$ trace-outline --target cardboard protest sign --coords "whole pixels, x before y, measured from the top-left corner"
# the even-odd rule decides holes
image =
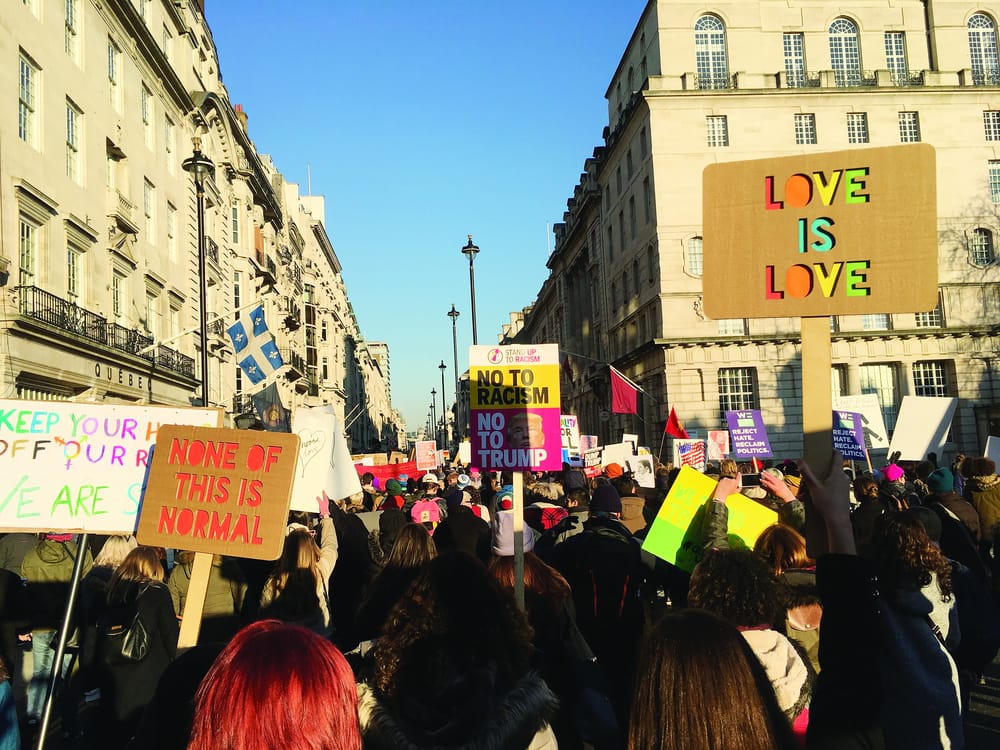
[[[470,346],[470,439],[472,450],[472,464],[482,469],[552,471],[561,469],[562,462],[560,418],[560,371],[558,344],[502,346]]]
[[[136,535],[140,544],[266,560],[276,559],[281,553],[300,441],[296,434],[166,425],[162,427],[152,459]]]
[[[902,460],[920,461],[925,459],[928,453],[935,452],[941,457],[957,406],[957,399],[948,397],[930,397],[904,396],[889,448],[890,454],[898,450]]]
[[[709,460],[720,460],[726,458],[730,452],[729,443],[729,432],[726,430],[710,430],[707,434],[707,451]]]
[[[436,440],[427,440],[425,441],[417,441],[415,445],[415,460],[418,471],[425,472],[435,470],[438,465]]]
[[[1000,437],[992,436],[988,436],[984,453],[984,456],[993,460],[998,467],[1000,467]]]
[[[593,478],[601,475],[602,471],[602,459],[603,449],[599,447],[588,449],[583,455],[583,463],[584,473],[587,478]]]
[[[655,487],[655,475],[654,458],[650,455],[639,455],[630,460],[630,465],[634,478],[639,486],[650,489]]]
[[[623,443],[627,443],[631,444],[632,448],[632,453],[637,455],[638,451],[638,435],[631,433],[623,433],[621,441]]]
[[[457,460],[464,466],[468,466],[471,462],[471,445],[468,440],[465,440],[460,443],[458,447]]]
[[[704,471],[706,464],[706,457],[705,442],[698,439],[675,439],[673,441],[674,464],[676,467],[689,466],[700,471]]]
[[[772,454],[766,429],[760,410],[726,411],[726,418],[732,443],[732,452],[737,459],[756,458],[769,458]]]
[[[685,465],[681,468],[669,493],[660,508],[643,544],[642,549],[689,572],[693,570],[703,553],[702,520],[706,502],[712,497],[718,482]],[[751,547],[763,530],[777,521],[777,513],[738,493],[728,497],[726,501],[729,517],[728,536],[731,548]]]
[[[561,414],[560,419],[562,442],[562,460],[567,463],[580,458],[580,435],[578,419],[575,415]]]
[[[854,412],[833,410],[833,445],[841,454],[843,458],[851,460],[865,460],[865,434],[861,414]]]
[[[935,150],[929,144],[917,143],[885,147],[711,164],[705,168],[703,179],[704,311],[713,318],[823,317],[833,315],[928,311],[937,305],[937,239]]]
[[[300,407],[294,410],[292,417],[292,431],[301,438],[301,448],[299,452],[293,489],[291,509],[312,512],[317,509],[316,498],[325,490],[331,499],[340,500],[362,491],[360,483],[339,421],[331,406],[309,407]],[[368,468],[374,472],[374,467]]]
[[[168,423],[215,427],[221,424],[222,415],[219,410],[125,404],[0,400],[0,530],[39,531],[61,530],[124,534],[134,534],[151,449],[162,426]]]
[[[602,465],[605,467],[612,463],[616,463],[624,468],[626,464],[634,461],[634,453],[632,443],[622,443],[612,444],[603,446],[602,451]]]
[[[595,435],[580,435],[580,447],[581,453],[599,447],[599,437]]]
[[[869,450],[887,449],[889,445],[888,432],[885,425],[879,398],[876,394],[870,393],[852,396],[840,396],[833,399],[834,410],[859,413],[866,444]]]

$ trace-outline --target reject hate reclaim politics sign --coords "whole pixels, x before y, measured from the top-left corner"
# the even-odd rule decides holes
[[[937,241],[935,152],[929,144],[904,145],[709,165],[704,172],[703,191],[704,309],[711,318],[817,317],[833,315],[929,311],[937,304]]]

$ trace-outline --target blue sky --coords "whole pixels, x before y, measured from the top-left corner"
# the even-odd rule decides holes
[[[441,391],[439,363],[444,359],[448,403],[453,399],[452,302],[458,310],[459,371],[464,371],[472,339],[468,263],[460,251],[470,233],[481,251],[475,262],[478,343],[493,343],[510,313],[532,303],[545,278],[552,224],[560,221],[581,172],[607,124],[606,89],[644,7],[646,0],[509,0],[505,2],[292,0],[284,3],[207,0],[207,17],[219,52],[222,75],[233,103],[243,105],[249,116],[249,131],[260,152],[270,154],[285,177],[306,192],[308,163],[313,193],[326,196],[326,228],[343,267],[343,275],[363,336],[389,344],[393,403],[413,430],[427,422],[432,388]]]

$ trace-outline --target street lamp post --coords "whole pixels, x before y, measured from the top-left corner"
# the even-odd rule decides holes
[[[461,411],[459,407],[459,376],[457,354],[457,319],[460,314],[453,303],[450,310],[447,314],[451,319],[453,330],[454,379],[455,383],[455,391],[456,417],[453,421],[455,428],[456,443],[461,438],[458,415]]]
[[[446,366],[442,358],[439,368],[441,372],[441,381],[442,387],[441,391],[442,401],[442,410],[441,414],[442,422],[443,443],[448,444],[448,428],[445,387],[445,374]]]
[[[432,388],[431,393],[432,398],[431,403],[432,432],[431,437],[436,441],[438,436],[437,433],[436,401],[436,389]]]
[[[182,162],[182,168],[193,176],[196,190],[198,255],[200,280],[199,293],[201,384],[201,406],[207,408],[209,404],[207,306],[207,280],[204,223],[204,181],[214,176],[215,168],[214,163],[200,151],[200,137],[193,137],[192,142],[194,151],[193,155]]]
[[[468,243],[460,250],[464,254],[468,256],[469,262],[472,324],[472,337],[473,345],[478,345],[477,333],[476,298],[474,280],[474,270],[473,266],[475,257],[480,251],[478,247],[472,241],[472,235],[468,234]]]

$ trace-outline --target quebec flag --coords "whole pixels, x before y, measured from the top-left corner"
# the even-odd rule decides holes
[[[243,321],[239,320],[226,330],[233,343],[238,363],[253,385],[257,385],[284,365],[273,336],[267,327],[262,306],[258,305],[250,311],[249,317],[253,327],[249,334]]]

